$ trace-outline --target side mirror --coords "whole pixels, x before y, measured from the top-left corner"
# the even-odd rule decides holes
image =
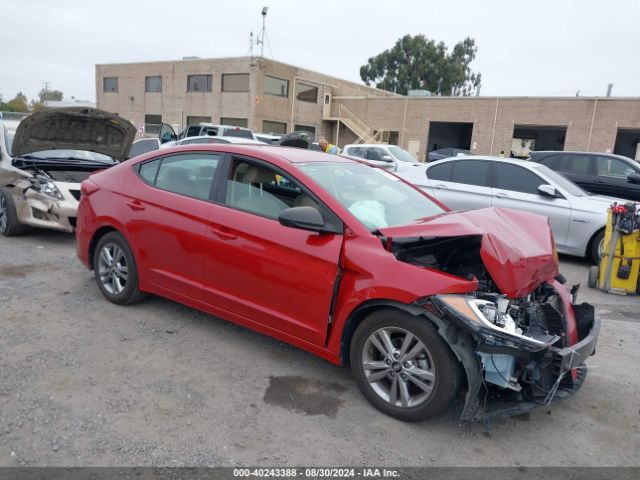
[[[383,155],[381,158],[383,161],[388,162],[393,162],[393,158],[391,156],[387,155]]]
[[[538,186],[538,192],[543,196],[549,197],[553,198],[558,196],[557,190],[554,186],[546,184],[543,184]]]
[[[640,174],[636,173],[630,173],[627,177],[627,179],[630,183],[639,184],[640,184]]]
[[[325,223],[319,211],[312,207],[308,206],[301,206],[299,207],[291,207],[281,212],[278,217],[279,223],[284,226],[306,230],[321,232],[325,229]]]

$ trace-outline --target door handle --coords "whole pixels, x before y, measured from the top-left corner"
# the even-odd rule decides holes
[[[126,202],[126,205],[130,208],[135,211],[140,211],[145,210],[145,206],[140,203],[139,201],[135,200],[136,201],[132,201]]]
[[[439,184],[434,186],[436,187],[434,188],[441,189],[449,189],[449,187],[445,185]]]
[[[495,194],[496,197],[501,198],[511,198],[508,194],[500,192],[499,192]]]
[[[234,234],[230,232],[226,231],[213,227],[209,228],[213,234],[224,240],[233,240],[237,239],[237,235]]]

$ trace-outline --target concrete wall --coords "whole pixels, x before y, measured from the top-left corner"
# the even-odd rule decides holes
[[[370,124],[374,129],[396,130],[400,131],[399,144],[406,149],[410,140],[415,139],[420,141],[419,157],[424,158],[430,122],[473,122],[472,149],[476,154],[497,154],[502,150],[510,152],[514,126],[567,126],[564,150],[613,151],[618,128],[640,128],[640,98],[521,98],[479,97],[365,98],[333,98],[339,101]]]

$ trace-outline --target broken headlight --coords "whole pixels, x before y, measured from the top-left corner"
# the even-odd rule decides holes
[[[54,183],[43,177],[37,176],[30,178],[30,180],[33,188],[40,193],[49,197],[61,200],[64,198],[61,193]]]
[[[490,301],[462,295],[437,295],[433,297],[434,305],[460,321],[468,329],[480,335],[488,341],[514,347],[522,347],[528,350],[537,351],[547,346],[547,342],[524,335],[508,312],[509,302],[508,298],[499,298],[495,303]]]

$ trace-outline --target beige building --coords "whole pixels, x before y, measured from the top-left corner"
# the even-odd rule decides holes
[[[246,126],[257,132],[285,133],[294,130],[306,130],[340,145],[349,143],[382,141],[401,145],[422,160],[429,151],[439,148],[454,147],[468,149],[479,154],[513,153],[525,157],[530,149],[576,150],[613,152],[640,159],[640,98],[592,97],[461,97],[402,96],[271,60],[247,57],[216,59],[190,59],[158,62],[96,65],[97,107],[122,115],[137,125],[146,123],[149,127],[162,122],[168,123],[178,130],[186,125],[203,121]]]

